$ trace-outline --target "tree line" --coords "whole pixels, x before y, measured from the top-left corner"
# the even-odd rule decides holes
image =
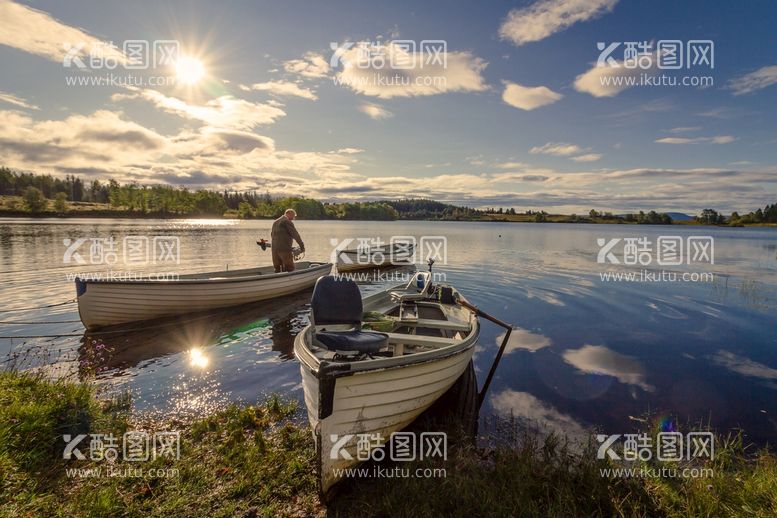
[[[40,191],[43,198],[54,199],[57,193],[64,192],[69,201],[104,203],[108,203],[109,197],[109,184],[96,180],[86,183],[74,175],[67,175],[64,179],[47,175],[15,171],[5,167],[0,167],[0,195],[14,195],[23,196],[28,188],[32,187]]]
[[[2,167],[0,171],[0,195],[22,196],[23,207],[19,207],[14,203],[6,206],[13,210],[25,210],[31,213],[50,212],[49,200],[53,200],[53,212],[62,214],[68,211],[68,202],[108,204],[114,211],[132,214],[164,217],[187,216],[208,216],[221,217],[226,215],[242,218],[277,218],[288,208],[293,208],[302,219],[394,220],[399,218],[398,211],[385,202],[323,203],[317,200],[301,197],[287,197],[273,198],[269,193],[199,190],[163,185],[120,184],[114,180],[103,182],[96,180],[86,183],[74,175],[59,178],[48,175],[21,172]]]
[[[699,218],[701,222],[708,222],[711,224],[729,224],[735,226],[741,226],[746,224],[777,223],[777,203],[770,205],[766,205],[763,209],[759,208],[755,211],[742,215],[735,211],[727,218],[712,209],[705,209]]]
[[[49,200],[53,200],[53,212],[61,214],[68,212],[68,202],[109,204],[113,211],[139,215],[165,217],[188,216],[236,217],[245,219],[262,218],[277,218],[288,208],[293,208],[301,219],[376,220],[478,220],[490,215],[519,216],[514,208],[480,209],[452,205],[429,199],[404,199],[377,201],[331,203],[303,197],[273,197],[268,193],[227,191],[199,190],[163,185],[120,184],[114,180],[85,182],[74,175],[62,177],[16,171],[0,166],[0,195],[22,196],[24,210],[31,213],[51,212]],[[672,224],[672,218],[667,214],[654,211],[617,215],[592,209],[587,217],[574,215],[551,219],[547,212],[527,210],[523,213],[532,221],[602,222],[649,224]],[[777,223],[777,203],[743,215],[734,212],[727,217],[713,209],[704,209],[694,220],[704,224],[741,226],[746,224]],[[6,204],[5,208],[16,212],[21,209],[14,201]]]

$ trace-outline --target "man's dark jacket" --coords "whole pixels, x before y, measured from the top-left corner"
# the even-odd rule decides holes
[[[293,241],[296,240],[300,247],[304,249],[304,245],[298,232],[292,222],[284,215],[275,220],[272,226],[271,236],[272,248],[278,252],[291,252]]]

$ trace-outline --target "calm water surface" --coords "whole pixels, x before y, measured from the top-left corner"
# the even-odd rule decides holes
[[[673,416],[682,422],[710,422],[720,430],[743,428],[751,441],[775,443],[777,434],[777,229],[590,225],[427,222],[341,222],[299,221],[297,225],[305,241],[309,260],[328,260],[332,240],[361,237],[389,239],[393,235],[446,236],[448,262],[434,267],[483,310],[517,326],[491,388],[483,415],[511,416],[528,425],[579,435],[594,427],[610,433],[627,433],[644,414]],[[160,323],[132,325],[130,330],[85,334],[74,303],[38,308],[71,300],[76,292],[67,275],[110,269],[102,265],[63,265],[64,239],[93,238],[170,235],[180,237],[180,265],[159,265],[142,268],[116,265],[113,270],[201,272],[269,264],[271,258],[253,243],[259,237],[269,237],[269,221],[237,221],[69,220],[3,220],[0,229],[1,356],[15,357],[17,364],[82,376],[99,369],[98,381],[109,390],[131,390],[136,411],[163,414],[202,414],[231,401],[255,401],[265,393],[280,392],[302,399],[298,366],[293,357],[292,338],[306,323],[310,292],[254,305]],[[599,275],[609,270],[639,272],[642,268],[597,264],[598,238],[648,237],[654,246],[659,235],[714,236],[714,263],[672,268],[672,272],[714,273],[712,282],[604,282]],[[481,383],[500,341],[501,330],[485,323],[474,361]],[[372,292],[393,281],[362,282],[363,293]]]

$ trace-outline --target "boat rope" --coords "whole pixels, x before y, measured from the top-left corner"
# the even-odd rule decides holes
[[[21,311],[29,311],[39,309],[43,309],[65,305],[71,303],[73,303],[77,300],[74,298],[72,299],[58,303],[35,307],[17,308],[8,309],[4,310],[0,310],[0,313],[12,312]]]

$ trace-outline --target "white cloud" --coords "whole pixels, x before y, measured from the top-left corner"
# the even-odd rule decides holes
[[[502,96],[503,101],[512,106],[520,109],[529,111],[539,107],[551,104],[563,98],[562,94],[555,92],[544,86],[532,87],[528,87],[508,81],[504,81],[505,89]]]
[[[244,130],[206,126],[196,130],[185,129],[173,135],[164,135],[126,119],[123,113],[100,110],[89,115],[73,115],[61,120],[36,121],[22,112],[0,110],[0,154],[8,167],[25,170],[50,171],[56,175],[77,174],[87,179],[108,177],[121,182],[137,181],[142,184],[168,183],[218,189],[229,188],[261,188],[277,195],[299,194],[318,195],[322,185],[348,185],[366,178],[349,170],[357,162],[356,155],[362,150],[347,148],[326,152],[294,152],[276,149],[273,139]]]
[[[692,127],[676,127],[669,130],[668,129],[669,133],[677,134],[678,133],[683,133],[694,132],[699,130],[702,128],[699,126],[694,126]]]
[[[531,42],[539,41],[576,23],[597,18],[612,10],[618,0],[540,0],[529,6],[511,10],[499,30],[500,37],[511,41],[518,46]]]
[[[488,88],[482,75],[486,62],[468,52],[451,52],[443,53],[439,56],[442,62],[430,63],[407,69],[392,68],[389,63],[410,62],[418,63],[430,57],[428,53],[417,52],[412,54],[394,43],[379,46],[375,51],[385,56],[385,65],[381,66],[374,61],[367,63],[361,62],[362,56],[359,48],[354,47],[343,52],[340,61],[342,68],[336,78],[337,83],[364,95],[385,99],[399,97],[427,96],[451,92],[483,91]]]
[[[637,386],[651,393],[655,388],[645,382],[646,375],[641,363],[629,356],[622,355],[603,346],[585,345],[581,348],[574,350],[567,350],[562,355],[565,361],[584,373],[600,374],[614,377],[621,383]]]
[[[722,106],[707,110],[695,114],[699,116],[726,120],[727,119],[731,119],[748,114],[736,109],[724,106]]]
[[[655,75],[657,71],[655,56],[651,57],[651,66],[645,69],[639,67],[631,68],[624,67],[622,62],[616,61],[618,66],[601,66],[595,65],[587,71],[577,76],[574,83],[574,87],[577,91],[590,94],[595,97],[613,97],[626,90],[640,83],[641,76],[645,75],[651,77]]]
[[[382,106],[377,104],[371,103],[362,103],[358,109],[373,119],[378,120],[384,119],[388,118],[393,117],[393,113],[386,109]]]
[[[0,101],[15,105],[24,108],[34,110],[41,110],[38,106],[30,103],[25,99],[15,95],[11,93],[0,91]]]
[[[768,366],[754,361],[748,358],[734,354],[728,351],[720,350],[712,358],[713,362],[733,372],[749,377],[753,377],[771,380],[777,380],[777,369]]]
[[[527,167],[526,163],[511,161],[507,162],[502,162],[494,164],[493,163],[493,167],[501,169],[521,169]]]
[[[62,120],[48,120],[36,121],[26,114],[15,111],[0,111],[0,152],[7,166],[34,170],[36,166],[55,169],[59,166],[74,168],[91,168],[96,164],[105,167],[164,151],[167,145],[166,139],[154,131],[122,118],[121,114],[105,110],[99,110],[90,115],[72,115]]]
[[[684,144],[713,143],[711,144],[727,144],[738,140],[734,137],[729,135],[721,135],[723,136],[701,137],[695,137],[691,138],[681,137],[666,137],[655,140],[656,143],[679,145]]]
[[[241,84],[241,89],[246,90],[265,91],[275,95],[284,96],[294,96],[316,101],[317,97],[314,91],[308,88],[301,87],[296,83],[288,81],[267,81],[269,82],[255,83],[246,88]]]
[[[740,77],[730,80],[728,84],[728,88],[733,91],[733,95],[741,95],[757,91],[777,83],[777,65],[766,66]]]
[[[284,62],[283,66],[286,72],[295,74],[310,78],[319,78],[326,77],[330,70],[329,64],[322,54],[313,52],[309,52],[304,55],[303,59],[297,59]]]
[[[194,105],[177,98],[167,96],[155,90],[146,89],[132,94],[114,94],[111,100],[118,100],[140,98],[146,99],[163,110],[186,118],[200,121],[210,126],[243,130],[252,129],[259,125],[271,123],[287,114],[278,107],[267,104],[255,103],[227,95],[210,100],[203,105]]]
[[[226,151],[244,154],[257,150],[270,151],[274,151],[274,141],[268,137],[261,136],[251,132],[207,127],[201,130],[201,135],[219,151]],[[195,153],[202,152],[202,147],[194,150]]]
[[[587,429],[571,416],[561,412],[551,405],[528,393],[507,389],[501,392],[491,395],[489,399],[496,412],[503,417],[515,418],[521,421],[538,427],[544,431],[557,433],[578,440],[584,440],[588,435]]]
[[[518,350],[525,350],[533,353],[541,349],[551,345],[551,340],[547,337],[541,334],[535,333],[515,326],[512,330],[505,349],[505,353],[509,353]],[[506,334],[502,332],[496,339],[496,345],[500,346]]]
[[[592,153],[571,157],[570,159],[577,162],[591,162],[600,160],[602,158],[602,154]]]
[[[80,29],[69,26],[55,19],[47,13],[16,3],[6,0],[1,0],[0,5],[0,44],[14,48],[55,61],[62,61],[70,48],[76,48],[80,43],[85,44],[74,54],[82,59],[87,56],[93,46],[103,44],[101,40],[90,35]],[[120,51],[106,47],[100,47],[106,58],[114,58],[120,63],[124,63],[124,56]]]
[[[578,154],[583,152],[586,150],[577,145],[568,143],[557,143],[549,142],[541,146],[535,146],[530,149],[530,153],[535,154],[545,154],[557,156],[566,156]]]

